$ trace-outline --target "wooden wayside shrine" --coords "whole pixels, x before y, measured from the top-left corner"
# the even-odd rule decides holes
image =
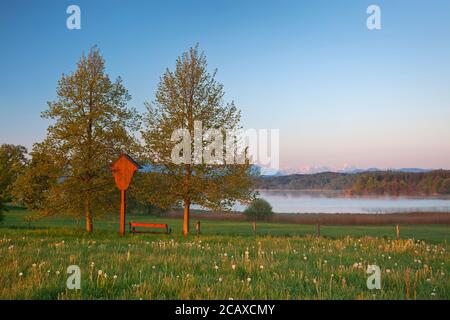
[[[136,170],[140,169],[140,165],[136,162],[127,154],[121,154],[118,159],[111,164],[111,170],[115,180],[117,187],[121,192],[120,222],[120,234],[123,236],[125,233],[125,224],[126,192],[132,180],[132,178]]]

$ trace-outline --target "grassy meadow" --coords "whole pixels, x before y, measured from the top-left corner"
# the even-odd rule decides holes
[[[172,235],[152,234],[129,234],[122,238],[118,234],[118,217],[94,222],[94,234],[88,235],[82,231],[83,222],[78,223],[70,218],[48,218],[31,222],[25,220],[26,211],[14,209],[5,214],[4,220],[0,225],[0,299],[450,299],[450,260],[449,247],[450,227],[443,225],[419,225],[401,226],[401,240],[395,240],[395,226],[321,226],[321,238],[315,237],[315,226],[277,223],[258,223],[258,235],[253,235],[250,222],[202,220],[202,235],[181,237],[181,220],[146,216],[128,216],[127,220],[168,223],[173,230]],[[381,269],[381,290],[369,290],[365,284],[368,276],[366,272],[368,264],[377,264]],[[81,291],[66,289],[67,267],[76,264],[81,268]]]

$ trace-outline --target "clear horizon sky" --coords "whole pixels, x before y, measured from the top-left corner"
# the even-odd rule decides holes
[[[350,166],[361,168],[396,168],[413,167],[450,169],[450,0],[380,1],[350,0],[335,1],[315,0],[306,1],[218,0],[124,1],[44,1],[2,0],[0,4],[0,143],[22,144],[29,148],[45,137],[48,121],[40,118],[40,112],[46,110],[46,102],[54,99],[60,74],[73,72],[82,53],[97,44],[105,58],[107,71],[112,78],[121,77],[133,98],[130,104],[141,112],[145,111],[144,102],[153,100],[159,78],[167,67],[172,68],[178,55],[197,43],[206,54],[211,70],[218,68],[217,79],[225,85],[226,101],[234,100],[243,112],[242,125],[247,128],[280,129],[280,168],[328,167],[334,169]],[[67,30],[66,25],[66,7],[76,3],[81,9],[81,30]],[[367,6],[377,4],[381,9],[381,30],[367,30]]]

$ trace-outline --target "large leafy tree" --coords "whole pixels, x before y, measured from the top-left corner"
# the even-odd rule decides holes
[[[133,133],[139,129],[139,116],[135,109],[126,107],[130,97],[120,78],[113,82],[105,72],[105,63],[97,48],[93,47],[87,56],[83,55],[79,61],[75,72],[67,75],[62,74],[57,91],[57,100],[48,103],[48,110],[41,115],[53,122],[47,129],[47,138],[42,142],[34,145],[31,162],[27,170],[16,185],[18,197],[34,209],[47,214],[68,214],[86,218],[86,232],[93,232],[93,214],[99,215],[115,209],[117,201],[112,201],[117,195],[109,167],[110,163],[122,152],[134,153],[137,145]]]
[[[220,162],[197,161],[199,157],[194,151],[196,123],[201,123],[203,133],[212,128],[222,133],[239,128],[240,112],[233,103],[224,103],[223,85],[215,80],[216,71],[209,73],[205,56],[196,45],[177,59],[174,71],[166,70],[160,81],[154,102],[147,104],[148,113],[145,118],[145,128],[142,134],[145,145],[145,153],[149,163],[153,166],[150,173],[144,176],[146,188],[142,188],[148,201],[160,207],[182,206],[184,210],[183,234],[187,235],[189,231],[189,214],[191,205],[195,204],[214,210],[229,209],[236,201],[245,202],[253,198],[254,194],[252,189],[254,182],[252,167],[247,159],[239,164]],[[172,139],[175,130],[185,130],[190,138],[190,147],[182,150],[180,154],[184,159],[183,163],[173,162],[173,151],[180,142]],[[199,140],[203,149],[212,142]],[[211,152],[212,156],[219,154],[219,148]]]

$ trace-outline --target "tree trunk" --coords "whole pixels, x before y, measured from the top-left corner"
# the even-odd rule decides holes
[[[182,232],[184,236],[187,236],[189,232],[189,219],[190,203],[189,199],[185,199],[184,202],[184,217],[183,228]]]
[[[124,236],[125,234],[125,219],[126,201],[126,192],[125,190],[121,190],[121,197],[120,216],[120,232],[121,236]]]
[[[89,234],[93,232],[93,228],[92,217],[90,208],[90,204],[88,200],[86,203],[85,215],[86,213],[86,230]]]
[[[93,232],[93,227],[92,218],[91,214],[89,210],[87,210],[86,213],[86,230],[88,234],[89,232],[89,234]]]

